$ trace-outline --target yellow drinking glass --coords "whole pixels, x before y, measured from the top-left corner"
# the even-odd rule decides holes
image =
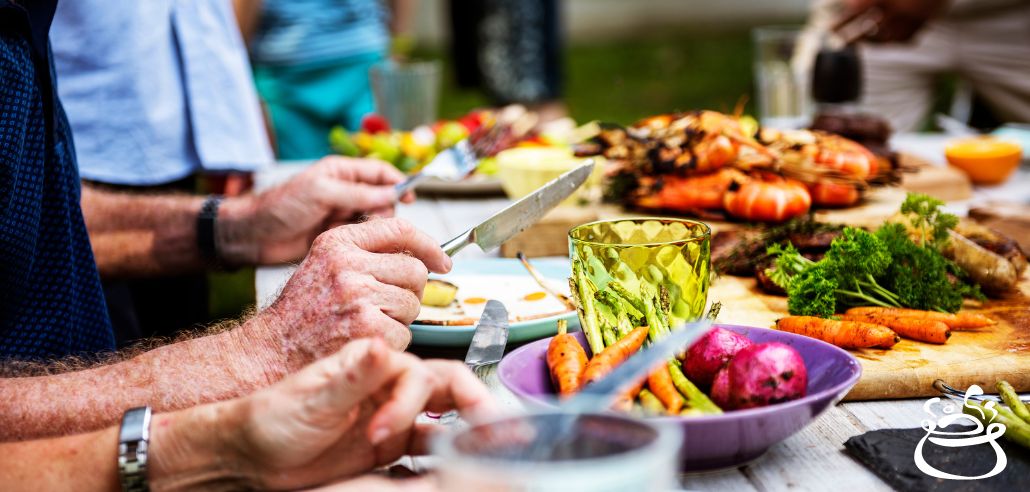
[[[569,231],[570,258],[581,263],[585,272],[594,284],[604,284],[611,279],[616,279],[632,292],[642,292],[641,283],[646,282],[656,290],[667,292],[671,326],[700,318],[706,305],[711,274],[711,229],[707,224],[693,220],[666,218],[641,218],[625,220],[608,220],[582,224]]]

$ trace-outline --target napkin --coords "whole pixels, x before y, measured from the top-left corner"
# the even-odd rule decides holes
[[[1003,491],[1026,490],[1030,473],[1030,451],[1003,439],[998,440],[1007,458],[1007,466],[1001,473],[989,478],[977,480],[946,480],[927,475],[917,468],[914,457],[917,443],[926,435],[926,431],[920,428],[910,429],[888,429],[872,431],[848,439],[844,445],[850,454],[897,491]],[[923,448],[923,456],[928,464],[941,471],[962,476],[977,476],[991,471],[997,462],[997,456],[992,447],[987,444],[964,447],[943,447],[927,441]],[[952,432],[973,429],[972,426],[952,425],[942,430]]]

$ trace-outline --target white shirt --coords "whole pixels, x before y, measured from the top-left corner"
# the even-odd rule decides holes
[[[201,171],[253,170],[273,161],[245,49],[229,0],[66,0],[59,3],[50,33],[57,72],[59,94],[72,126],[81,177],[91,180],[124,185],[155,185],[177,180]]]

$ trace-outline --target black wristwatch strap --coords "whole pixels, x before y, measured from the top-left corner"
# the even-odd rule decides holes
[[[202,257],[214,264],[219,263],[220,257],[216,242],[216,222],[218,215],[218,210],[223,197],[219,195],[211,195],[206,198],[198,215],[197,220],[197,246]]]

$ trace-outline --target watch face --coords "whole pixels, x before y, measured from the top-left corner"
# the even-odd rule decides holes
[[[145,407],[141,407],[128,410],[123,417],[122,425],[120,431],[120,442],[134,442],[148,439],[148,432],[150,416],[149,408]]]

